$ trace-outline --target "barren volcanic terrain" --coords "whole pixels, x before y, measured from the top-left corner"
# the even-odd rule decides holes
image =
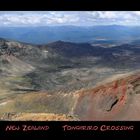
[[[36,45],[18,42],[4,39],[0,39],[0,116],[1,120],[67,120],[71,121],[75,120],[79,121],[86,120],[140,120],[140,73],[139,69],[140,55],[140,48],[138,43],[125,44],[113,46],[108,48],[101,45],[99,46],[95,46],[88,43],[76,43],[59,41],[43,45]]]

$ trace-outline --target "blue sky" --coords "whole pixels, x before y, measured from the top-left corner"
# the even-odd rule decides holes
[[[104,25],[125,25],[132,26],[134,25],[139,26],[140,24],[140,11],[6,11],[0,11],[0,26],[52,26],[65,25],[84,26]]]

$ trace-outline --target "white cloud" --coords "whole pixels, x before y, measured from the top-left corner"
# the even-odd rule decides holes
[[[28,11],[11,11],[5,12],[7,11],[2,12],[1,10],[0,15],[0,26],[34,26],[53,25],[75,25],[82,26],[101,25],[109,25],[113,24],[126,25],[140,25],[140,11]]]

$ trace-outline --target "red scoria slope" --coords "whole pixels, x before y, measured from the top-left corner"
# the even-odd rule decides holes
[[[1,118],[3,120],[11,119],[10,120],[47,120],[76,120],[80,121],[87,120],[85,121],[106,120],[140,120],[140,73],[135,74],[122,75],[118,80],[115,75],[115,80],[111,79],[113,81],[103,83],[93,88],[81,90],[75,92],[67,93],[62,93],[50,94],[45,92],[43,93],[40,92],[20,95],[14,100],[10,101],[6,105],[1,107],[6,109],[10,107],[9,112],[17,112],[19,111],[23,113],[16,113],[10,118],[5,117],[3,114]]]
[[[74,114],[76,114],[80,120],[140,120],[140,73],[125,77],[115,80],[112,82],[104,84],[89,90],[79,92],[79,97],[77,101],[77,103],[74,110]]]

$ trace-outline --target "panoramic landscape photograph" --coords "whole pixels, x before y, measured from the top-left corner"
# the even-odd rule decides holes
[[[140,120],[140,11],[0,11],[0,121],[121,121]]]

